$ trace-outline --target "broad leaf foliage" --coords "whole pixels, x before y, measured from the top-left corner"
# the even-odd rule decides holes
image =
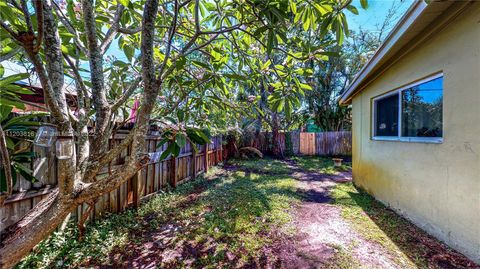
[[[165,138],[161,143],[169,143],[163,158],[170,154],[177,155],[185,142],[208,143],[208,137],[202,128],[208,128],[214,132],[234,125],[240,117],[252,114],[263,115],[267,112],[284,113],[288,118],[301,103],[302,96],[312,88],[307,79],[313,72],[303,64],[308,59],[329,59],[323,43],[309,43],[308,37],[314,35],[322,37],[335,36],[335,42],[341,44],[349,32],[344,11],[359,13],[348,1],[326,0],[305,1],[301,0],[120,0],[116,1],[92,0],[2,0],[0,4],[0,59],[14,61],[31,66],[34,74],[31,79],[41,85],[52,123],[63,133],[73,134],[77,147],[74,156],[70,159],[59,162],[59,188],[49,196],[46,203],[36,207],[20,224],[16,225],[3,237],[0,246],[0,256],[9,257],[2,265],[9,267],[52,231],[74,207],[115,189],[148,162],[145,152],[145,136],[150,124],[159,125]],[[106,178],[97,178],[97,173],[130,145],[133,158]],[[108,141],[119,125],[134,121],[134,127],[126,139],[115,148],[108,148]],[[10,106],[19,99],[12,95],[0,102],[1,106]],[[74,94],[76,103],[73,108],[66,100],[67,93]],[[11,90],[20,91],[17,87],[6,86],[5,93]],[[252,98],[239,98],[247,92],[251,92]],[[366,1],[360,1],[365,8]]]

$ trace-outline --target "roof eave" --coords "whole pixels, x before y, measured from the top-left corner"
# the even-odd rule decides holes
[[[338,102],[342,105],[349,105],[354,94],[358,90],[360,85],[364,82],[366,78],[376,70],[374,70],[384,57],[397,45],[397,41],[402,38],[412,25],[424,11],[428,5],[423,0],[417,0],[407,11],[387,37],[380,47],[376,50],[375,54],[367,62],[353,80],[345,92],[340,97]]]

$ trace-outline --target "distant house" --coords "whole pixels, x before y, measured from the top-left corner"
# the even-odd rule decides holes
[[[13,84],[26,88],[33,92],[33,94],[20,94],[19,96],[22,102],[25,106],[25,109],[13,108],[12,112],[16,114],[22,114],[37,111],[45,112],[48,111],[45,101],[44,92],[39,80],[37,76],[33,72],[28,79],[24,79],[16,82]],[[25,67],[11,61],[4,61],[0,63],[4,68],[4,77],[21,73],[31,73],[31,70],[26,69]],[[73,113],[77,110],[77,96],[76,91],[72,82],[71,85],[67,85],[64,89],[66,93],[66,99],[69,106]]]
[[[340,102],[346,105],[351,104],[353,113],[353,174],[355,183],[395,210],[408,218],[417,225],[475,261],[480,263],[480,1],[432,1],[427,5],[423,0],[414,3],[374,55],[359,73],[342,96]]]
[[[32,94],[20,94],[20,98],[22,102],[25,106],[25,109],[13,108],[12,112],[19,114],[27,113],[35,111],[39,111],[44,112],[48,111],[45,101],[44,92],[42,88],[38,86],[34,86],[23,83],[15,83],[20,86],[28,89],[34,93]],[[76,103],[77,105],[76,98],[77,98],[75,93],[69,92],[66,95],[68,105],[72,111],[76,111]]]

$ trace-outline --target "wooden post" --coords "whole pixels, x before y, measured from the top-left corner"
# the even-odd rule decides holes
[[[204,162],[204,172],[207,173],[208,171],[208,148],[209,144],[206,144],[205,147]]]
[[[192,146],[192,154],[191,167],[191,171],[192,179],[195,179],[197,175],[196,170],[197,170],[196,161],[197,155],[196,151],[195,151]]]
[[[220,152],[220,162],[223,162],[223,138],[224,137],[220,136],[220,144],[219,142],[220,150],[219,148]]]
[[[173,156],[171,156],[171,186],[174,188],[178,187],[177,186],[177,175],[176,158]]]
[[[219,161],[218,154],[218,137],[216,137],[215,140],[214,146],[215,144],[214,153],[215,151],[214,156],[215,156],[214,163],[216,166],[218,163],[218,159]]]
[[[139,172],[138,171],[132,179],[133,197],[133,206],[134,208],[138,208],[140,199],[139,194],[139,184],[141,173]]]

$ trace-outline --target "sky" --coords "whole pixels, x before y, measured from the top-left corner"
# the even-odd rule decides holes
[[[361,29],[371,31],[375,31],[379,28],[376,26],[382,24],[385,20],[388,14],[388,11],[393,5],[397,7],[396,14],[392,19],[392,28],[396,23],[408,9],[412,4],[415,0],[368,0],[368,7],[366,10],[362,9],[359,0],[353,0],[353,5],[356,6],[359,11],[359,15],[352,14],[351,12],[345,12],[347,16],[347,20],[349,25],[350,30],[357,30]]]
[[[359,15],[356,15],[350,12],[346,11],[347,18],[350,30],[357,31],[361,29],[369,31],[375,31],[378,29],[378,25],[384,22],[388,14],[388,10],[394,5],[398,7],[396,14],[392,19],[392,28],[414,1],[415,0],[368,0],[369,7],[365,10],[361,8],[360,0],[353,0],[353,5],[356,6],[359,11]],[[24,68],[13,63],[5,62],[0,63],[5,67],[5,76],[22,72],[26,72]],[[115,55],[119,59],[125,58],[123,52],[119,49],[116,41],[114,41],[107,54]],[[86,63],[86,67],[88,68],[88,64]]]

